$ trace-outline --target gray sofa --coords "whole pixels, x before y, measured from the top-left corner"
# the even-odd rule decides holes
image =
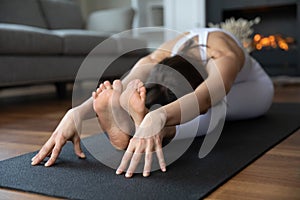
[[[81,64],[91,50],[97,45],[108,38],[112,33],[117,31],[118,23],[114,26],[109,18],[108,11],[95,13],[86,21],[83,20],[80,7],[76,1],[68,0],[0,0],[0,89],[6,87],[36,84],[53,83],[57,86],[57,90],[61,96],[65,87],[65,83],[74,81],[78,70]],[[118,78],[128,71],[137,60],[147,53],[144,51],[136,51],[121,56],[115,63],[113,68],[107,71],[102,78],[107,79]],[[127,48],[126,45],[146,46],[143,41],[127,38],[112,38],[106,50],[98,52],[96,56],[102,59],[111,59],[122,53],[121,51]],[[127,17],[127,25],[132,20],[133,12],[130,8],[119,13]],[[118,19],[115,10],[110,13]],[[101,26],[110,28],[106,30],[101,31]],[[100,64],[96,67],[102,68],[107,67]],[[103,24],[106,20],[107,25]],[[98,17],[99,23],[96,22]],[[98,78],[96,77],[87,77],[90,78]],[[103,20],[103,17],[108,19]],[[124,23],[122,24],[124,30]]]

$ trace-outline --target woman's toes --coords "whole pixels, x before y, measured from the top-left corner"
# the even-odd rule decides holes
[[[141,87],[139,90],[140,96],[142,101],[145,102],[146,100],[146,88],[145,87]]]
[[[112,89],[112,86],[110,82],[109,81],[105,81],[104,83],[105,89]]]
[[[101,88],[97,88],[96,91],[96,95],[99,95],[102,91],[102,89]]]
[[[144,85],[144,83],[138,79],[137,82],[137,88],[139,89],[143,87]]]
[[[94,100],[95,99],[97,98],[96,92],[92,92],[92,96]]]
[[[121,93],[123,89],[123,86],[120,80],[115,80],[113,83],[113,87],[114,91]]]
[[[99,87],[101,91],[105,90],[105,87],[103,83],[101,83]]]

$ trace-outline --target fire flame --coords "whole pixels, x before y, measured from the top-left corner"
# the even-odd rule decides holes
[[[266,36],[266,37],[260,34],[255,34],[253,38],[253,45],[256,50],[262,50],[264,47],[279,48],[285,51],[288,51],[289,49],[290,44],[293,44],[295,41],[295,39],[291,37],[287,37],[285,38],[280,35],[272,35]]]

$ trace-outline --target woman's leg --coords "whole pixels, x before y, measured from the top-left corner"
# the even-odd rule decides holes
[[[226,119],[231,120],[238,120],[252,118],[260,116],[266,113],[272,104],[273,96],[274,91],[272,81],[268,78],[258,80],[239,83],[234,85],[231,90],[227,96],[227,114]]]
[[[183,124],[176,126],[176,133],[174,137],[174,139],[180,139],[189,138],[197,136],[199,136],[207,134],[207,133],[211,118],[211,110],[208,110],[208,112],[195,118],[192,120]]]
[[[272,104],[274,92],[274,88],[272,80],[270,78],[262,68],[260,64],[253,59],[251,59],[251,69],[247,75],[247,79],[239,83],[235,83],[230,91],[227,96],[227,115],[226,119],[231,120],[236,120],[252,118],[260,116],[266,113]]]

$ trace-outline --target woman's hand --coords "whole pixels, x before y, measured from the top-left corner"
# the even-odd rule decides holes
[[[32,159],[32,165],[36,165],[43,161],[48,155],[51,155],[49,159],[45,164],[46,167],[53,165],[58,157],[61,151],[63,146],[65,145],[67,141],[72,141],[74,145],[74,150],[76,155],[81,158],[85,158],[85,156],[81,149],[80,144],[80,138],[77,130],[81,130],[81,120],[76,120],[77,116],[75,116],[77,112],[72,109],[68,111],[59,124],[56,129],[48,140],[43,146],[36,156],[35,155]]]
[[[153,152],[156,152],[160,168],[164,173],[166,170],[166,165],[162,149],[162,141],[163,137],[162,130],[164,128],[166,121],[166,116],[165,112],[161,109],[156,110],[151,112],[146,115],[141,124],[137,129],[135,134],[133,138],[131,139],[127,149],[122,159],[121,163],[116,172],[116,174],[120,174],[124,172],[129,164],[129,166],[125,175],[127,178],[131,178],[136,169],[143,155],[145,155],[145,160],[143,172],[143,176],[146,177],[150,175],[152,160]]]

